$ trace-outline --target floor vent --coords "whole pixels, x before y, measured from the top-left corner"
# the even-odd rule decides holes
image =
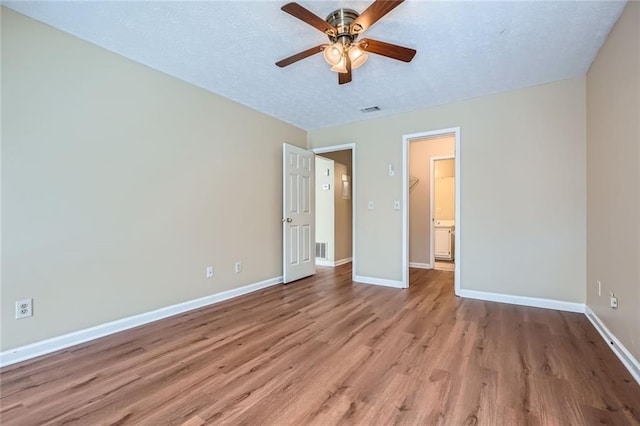
[[[326,249],[327,247],[327,243],[321,242],[316,242],[316,246],[315,255],[316,258],[325,259],[327,259]]]

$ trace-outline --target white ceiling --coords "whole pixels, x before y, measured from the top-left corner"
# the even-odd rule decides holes
[[[374,55],[360,69],[353,71],[353,82],[341,87],[320,54],[281,69],[273,65],[278,60],[327,41],[322,33],[280,10],[286,0],[276,1],[17,1],[3,1],[7,7],[146,65],[226,97],[307,130],[409,111],[557,80],[584,75],[625,5],[625,1],[406,1],[369,29],[363,36],[417,49],[418,53],[409,64]],[[323,18],[336,8],[347,7],[362,12],[371,2],[299,0],[300,4]],[[365,114],[358,109],[378,104],[382,111]]]

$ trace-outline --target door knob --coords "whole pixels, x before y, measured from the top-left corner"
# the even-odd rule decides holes
[[[282,220],[283,224],[284,222],[291,223],[292,221],[292,219],[290,218],[283,218]]]

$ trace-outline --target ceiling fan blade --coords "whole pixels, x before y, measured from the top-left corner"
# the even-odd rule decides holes
[[[313,55],[322,52],[325,45],[316,46],[276,62],[277,66],[282,68]]]
[[[359,43],[359,47],[366,52],[380,55],[405,62],[410,62],[416,54],[416,50],[392,44],[371,39],[362,39]]]
[[[326,34],[337,35],[337,29],[331,25],[326,21],[295,2],[291,2],[281,7],[281,10],[301,20]]]
[[[347,72],[345,73],[338,73],[338,81],[340,85],[348,83],[352,81],[352,74],[351,61],[350,57],[346,54],[346,66]]]
[[[351,34],[361,33],[365,31],[380,19],[402,3],[405,0],[375,0],[351,25]]]

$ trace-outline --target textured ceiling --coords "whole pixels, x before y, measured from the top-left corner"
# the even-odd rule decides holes
[[[322,33],[280,10],[283,1],[178,1],[88,1],[2,2],[5,6],[148,66],[194,84],[307,130],[409,111],[557,80],[584,75],[625,5],[623,1],[465,1],[406,1],[367,31],[364,36],[413,48],[419,52],[409,64],[370,54],[368,62],[353,72],[353,82],[341,87],[320,54],[281,69],[273,64],[278,60],[327,41]],[[323,18],[336,8],[347,7],[362,12],[371,2],[351,1],[334,2],[301,0],[300,4]],[[381,111],[363,114],[359,108],[380,105]]]

